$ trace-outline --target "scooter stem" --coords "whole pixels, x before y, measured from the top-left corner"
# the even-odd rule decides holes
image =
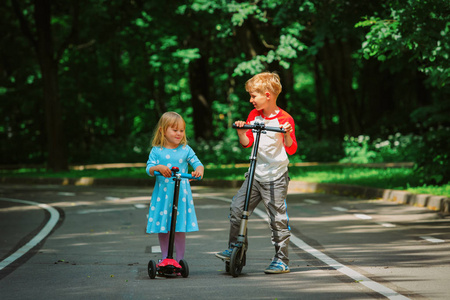
[[[167,258],[172,259],[173,259],[174,242],[175,234],[176,222],[178,206],[179,191],[181,179],[181,174],[174,170],[175,166],[172,170],[174,174],[175,178],[172,179],[176,182],[175,183],[174,194],[172,211],[172,215],[171,226],[169,236],[168,254]]]

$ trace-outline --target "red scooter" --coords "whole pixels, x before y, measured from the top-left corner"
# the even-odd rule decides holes
[[[179,273],[184,278],[188,277],[189,273],[189,268],[187,262],[183,259],[178,263],[173,257],[173,252],[175,233],[176,223],[176,219],[178,207],[178,203],[180,183],[182,178],[201,180],[201,177],[193,177],[192,175],[183,173],[179,173],[179,167],[172,167],[172,177],[175,182],[172,213],[171,226],[169,235],[168,256],[157,264],[154,260],[150,260],[148,264],[148,274],[151,279],[155,279],[156,275],[160,276],[169,277],[176,277]],[[154,172],[155,176],[163,176],[158,172]]]

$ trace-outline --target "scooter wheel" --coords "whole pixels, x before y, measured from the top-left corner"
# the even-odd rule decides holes
[[[155,261],[151,260],[150,260],[148,264],[148,274],[151,279],[154,279],[156,276],[157,271],[156,270],[156,265]]]
[[[182,267],[181,272],[182,277],[187,278],[189,275],[189,267],[186,261],[187,260],[181,259],[179,263],[181,267]]]
[[[230,258],[230,274],[234,277],[238,277],[240,274],[245,263],[245,252],[243,253],[244,250],[240,247],[234,247]]]

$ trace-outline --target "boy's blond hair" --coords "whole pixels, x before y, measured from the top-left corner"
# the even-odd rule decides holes
[[[172,127],[176,129],[182,128],[186,128],[185,122],[181,115],[175,112],[165,112],[161,117],[158,122],[157,126],[155,128],[152,141],[152,147],[163,147],[165,143],[165,133],[168,127]],[[180,143],[186,145],[187,145],[187,140],[185,133]]]
[[[273,94],[277,97],[282,92],[282,87],[279,75],[275,73],[269,72],[264,72],[258,74],[254,76],[246,82],[245,87],[246,91],[250,93],[252,92],[263,93],[267,91],[271,92]]]

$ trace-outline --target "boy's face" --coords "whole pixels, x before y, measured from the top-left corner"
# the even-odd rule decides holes
[[[269,92],[262,93],[254,91],[251,91],[249,92],[250,96],[250,102],[254,107],[254,108],[258,110],[262,110],[266,108],[268,106],[268,102],[270,94]]]

